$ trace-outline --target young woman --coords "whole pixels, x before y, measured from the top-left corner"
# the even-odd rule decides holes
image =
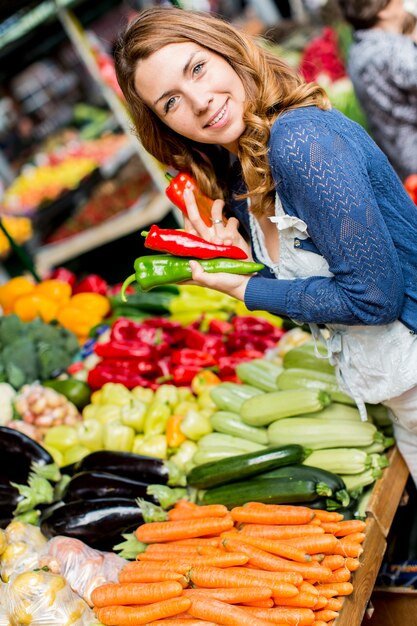
[[[212,208],[212,226],[207,228],[199,217],[192,193],[186,199],[189,217],[184,227],[212,241],[232,243],[245,248],[250,256],[265,264],[265,270],[255,277],[204,273],[198,262],[191,262],[194,282],[229,294],[244,301],[250,310],[261,309],[310,324],[314,336],[326,342],[330,361],[335,364],[342,387],[354,398],[365,418],[364,402],[383,403],[392,409],[398,444],[417,483],[417,211],[383,153],[360,127],[332,108],[322,88],[304,82],[287,64],[262,49],[232,25],[209,15],[175,9],[154,8],[142,11],[121,36],[116,52],[117,76],[131,112],[139,138],[149,152],[166,165],[193,173],[205,194],[217,199]],[[224,205],[232,216],[224,221]]]

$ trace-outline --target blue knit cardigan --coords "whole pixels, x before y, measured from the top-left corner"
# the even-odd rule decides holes
[[[310,239],[306,244],[325,258],[334,277],[312,277],[290,280],[276,279],[267,268],[260,274],[250,279],[245,294],[245,304],[251,310],[264,310],[304,322],[356,325],[383,325],[399,319],[412,331],[417,332],[417,210],[385,156],[363,128],[336,110],[324,111],[316,107],[304,107],[287,112],[279,117],[272,127],[269,145],[269,161],[276,188],[286,213],[300,218],[306,222]],[[230,206],[250,236],[246,201],[235,201]]]

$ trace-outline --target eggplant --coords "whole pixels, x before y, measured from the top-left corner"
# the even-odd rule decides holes
[[[23,500],[23,496],[19,492],[18,490],[9,483],[7,484],[0,482],[0,510],[11,507],[13,511],[16,507],[19,501]]]
[[[185,486],[186,482],[186,477],[173,462],[162,460],[158,458],[140,455],[134,453],[100,450],[89,454],[81,459],[75,466],[75,473],[87,471],[99,471],[113,474],[148,484],[160,484],[172,486]]]
[[[135,499],[138,497],[146,498],[154,503],[158,504],[158,500],[152,496],[147,497],[147,484],[105,472],[92,470],[81,472],[72,477],[66,488],[63,500],[67,502],[78,500],[90,500],[102,498],[120,498]]]
[[[38,443],[23,433],[7,427],[0,426],[0,476],[6,476],[11,482],[22,483],[26,483],[33,464],[44,465],[54,464],[54,460],[47,450]]]
[[[80,500],[51,506],[42,512],[40,527],[42,532],[48,539],[58,535],[63,535],[79,539],[90,546],[100,550],[111,550],[115,544],[123,540],[122,534],[131,532],[144,522],[141,510],[133,499],[119,498],[100,498],[89,501]]]

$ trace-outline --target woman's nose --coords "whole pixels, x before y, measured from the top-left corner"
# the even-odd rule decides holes
[[[193,95],[192,101],[194,112],[198,115],[207,111],[208,108],[213,99],[213,97],[206,94],[199,94],[197,93]]]

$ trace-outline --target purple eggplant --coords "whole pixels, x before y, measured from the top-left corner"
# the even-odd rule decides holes
[[[33,464],[41,466],[55,463],[48,451],[35,441],[26,435],[16,430],[6,427],[0,426],[0,476],[7,477],[10,481],[18,483],[26,483]]]
[[[134,500],[139,497],[146,498],[154,503],[158,503],[157,499],[151,496],[147,497],[147,484],[106,472],[92,470],[78,473],[72,478],[68,484],[63,498],[65,502],[69,502],[79,500],[89,500],[101,498],[125,498]]]

